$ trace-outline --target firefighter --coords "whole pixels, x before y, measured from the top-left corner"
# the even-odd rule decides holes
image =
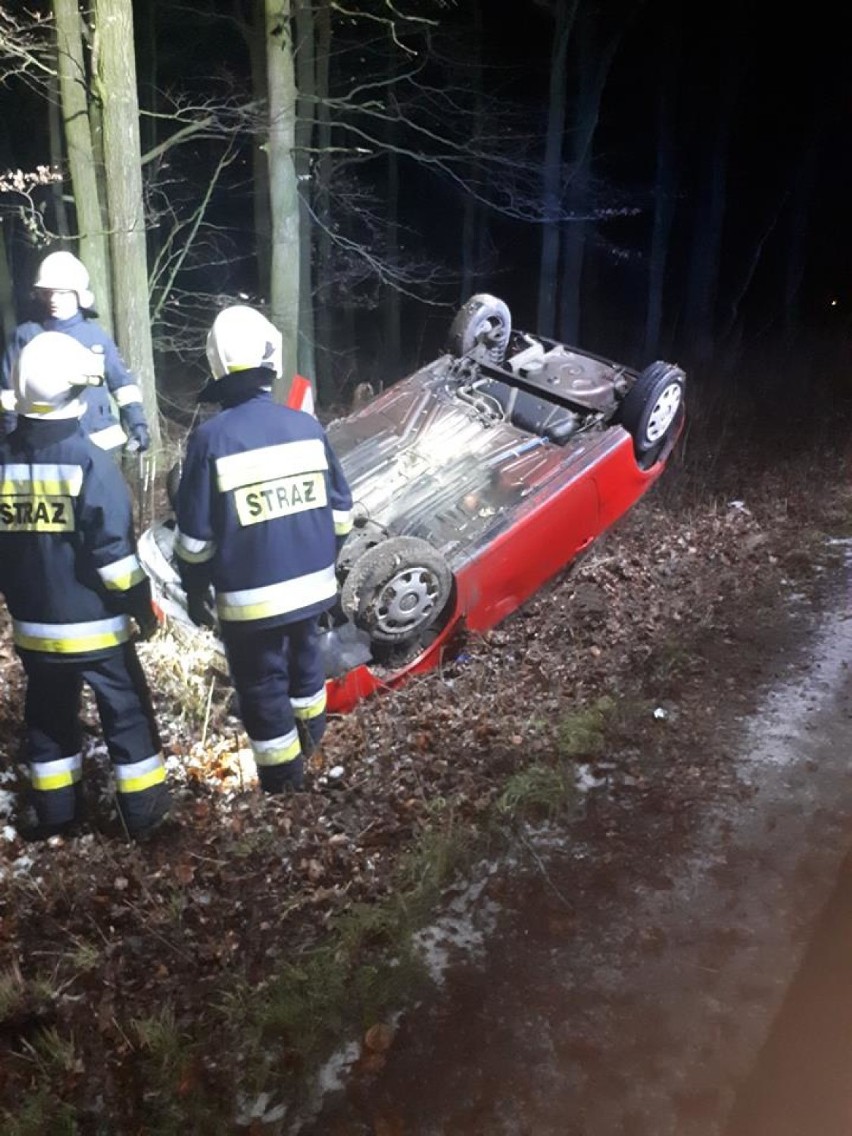
[[[87,389],[83,396],[85,409],[81,424],[96,445],[118,456],[126,445],[127,452],[141,453],[148,449],[150,440],[140,389],[127,368],[114,341],[97,321],[88,272],[80,260],[68,251],[57,251],[47,255],[40,263],[34,285],[34,291],[40,318],[22,323],[14,331],[0,365],[0,403],[4,412],[0,417],[0,436],[14,428],[14,415],[11,411],[13,366],[22,346],[46,330],[64,332],[101,357],[105,384]],[[118,418],[113,408],[113,402],[118,409]]]
[[[170,807],[165,768],[146,682],[133,643],[133,618],[139,637],[148,638],[159,626],[151,603],[150,584],[136,556],[129,489],[110,458],[81,428],[86,392],[101,376],[92,374],[92,351],[63,333],[47,330],[24,345],[12,368],[17,428],[0,442],[0,588],[12,618],[13,640],[27,678],[24,712],[32,800],[38,824],[32,835],[39,838],[71,830],[81,817],[82,732],[79,714],[83,682],[92,688],[115,777],[119,812],[130,835],[143,837],[157,827]]]
[[[243,724],[250,741],[262,790],[273,794],[303,787],[304,759],[321,740],[326,726],[325,673],[320,649],[319,617],[337,601],[336,554],[350,528],[351,493],[340,465],[319,422],[310,414],[274,402],[270,386],[281,373],[281,335],[258,310],[237,304],[218,313],[207,338],[207,357],[212,376],[198,398],[219,404],[222,410],[198,426],[190,438],[177,495],[175,549],[192,619],[199,624],[209,623],[208,593],[212,583],[216,613]]]

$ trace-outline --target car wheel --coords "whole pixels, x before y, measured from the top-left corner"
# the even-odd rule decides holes
[[[504,360],[511,331],[511,315],[508,307],[503,301],[489,294],[477,294],[470,298],[458,312],[450,328],[448,350],[453,355],[462,356],[472,353],[490,362],[500,363]]]
[[[452,591],[452,574],[443,556],[426,541],[416,537],[398,536],[388,539],[370,549],[353,565],[342,586],[341,601],[344,612],[376,641],[383,643],[398,643],[419,635],[435,623],[446,607]]]
[[[685,375],[680,369],[664,362],[655,362],[644,369],[623,399],[617,420],[632,434],[636,456],[640,463],[646,465],[655,460],[678,420],[683,401]]]

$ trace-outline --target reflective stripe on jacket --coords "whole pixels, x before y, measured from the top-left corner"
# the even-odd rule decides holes
[[[16,430],[0,443],[0,587],[12,617],[14,640],[19,649],[58,658],[98,655],[127,641],[132,631],[129,616],[150,605],[150,585],[138,559],[132,527],[132,507],[128,488],[111,458],[87,438],[76,420],[35,420],[22,417]]]
[[[213,583],[220,620],[242,624],[260,621],[270,624],[295,622],[331,607],[337,592],[335,569],[337,538],[350,530],[351,494],[340,465],[315,417],[276,402],[265,391],[223,410],[197,428],[189,440],[178,496],[175,550],[186,589],[198,591]]]
[[[104,359],[104,385],[87,387],[80,397],[87,408],[81,421],[83,429],[101,449],[112,450],[127,442],[127,432],[137,425],[146,425],[141,391],[127,367],[113,339],[98,322],[79,311],[67,321],[47,318],[40,322],[28,321],[15,328],[0,365],[0,387],[11,389],[14,364],[23,346],[43,331],[58,331],[71,336],[85,346],[102,354]],[[7,423],[7,432],[15,422],[13,414]],[[113,400],[119,412],[116,416]]]

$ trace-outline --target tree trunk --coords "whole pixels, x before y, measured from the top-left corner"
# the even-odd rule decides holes
[[[17,322],[15,311],[14,291],[5,238],[6,227],[0,218],[0,313],[2,313],[2,328],[4,348],[9,342]]]
[[[483,268],[487,230],[484,210],[475,192],[468,192],[464,194],[461,239],[461,278],[459,302],[462,306],[476,291],[476,285]],[[473,98],[473,137],[478,140],[486,135],[486,118],[484,108],[482,70],[482,53],[483,23],[482,2],[476,0],[473,11],[473,56],[471,60],[475,86]],[[471,186],[476,186],[482,175],[482,162],[476,158],[472,158],[468,164],[468,179]]]
[[[74,197],[80,257],[88,269],[102,325],[111,332],[113,324],[110,254],[104,221],[105,204],[98,182],[95,146],[90,127],[81,19],[76,0],[53,0],[57,40],[60,90],[66,147]]]
[[[156,10],[157,0],[133,0],[137,10],[136,25],[137,58],[144,66],[144,71],[139,77],[138,97],[142,106],[151,113],[140,117],[140,144],[143,154],[153,151],[159,142],[158,108],[158,48]]]
[[[789,239],[786,246],[787,250],[783,290],[783,316],[786,335],[791,337],[797,329],[799,320],[798,301],[806,267],[811,237],[811,210],[818,167],[819,148],[822,141],[820,124],[816,121],[808,133],[795,169],[790,206]]]
[[[710,109],[714,131],[703,151],[706,155],[698,207],[693,211],[694,223],[687,287],[685,322],[685,342],[690,345],[691,363],[705,363],[712,357],[714,346],[716,302],[719,279],[730,145],[734,113],[744,67],[744,47],[737,35],[741,31],[736,19],[731,19],[732,34],[726,41],[729,58],[720,62],[720,90]]]
[[[386,126],[387,159],[386,206],[385,212],[386,232],[386,255],[389,265],[394,266],[399,265],[400,255],[399,228],[399,157],[397,149],[397,130],[392,122]],[[393,375],[399,373],[401,368],[401,310],[399,289],[394,283],[384,286],[383,319],[382,374]],[[391,56],[386,86],[386,103],[389,112],[398,110],[395,92],[394,64]]]
[[[48,121],[50,164],[53,169],[59,170],[65,168],[58,70],[57,62],[57,73],[51,76],[49,84]],[[65,190],[65,178],[61,181],[52,183],[50,187],[55,230],[63,237],[71,236],[71,225],[69,221]]]
[[[568,217],[563,224],[563,257],[558,334],[570,343],[579,343],[581,338],[581,306],[584,258],[589,222],[584,219],[592,213],[594,206],[592,198],[592,145],[599,121],[602,96],[621,34],[617,29],[602,51],[598,52],[595,34],[594,13],[584,8],[580,24],[581,40],[579,45],[577,74],[579,81],[571,155],[571,167],[566,195]],[[571,219],[575,212],[578,219]]]
[[[333,165],[330,148],[331,142],[331,123],[328,103],[331,43],[331,14],[329,0],[323,0],[317,7],[315,18],[316,46],[316,66],[315,91],[317,98],[316,121],[316,140],[318,153],[315,170],[316,260],[317,291],[314,309],[316,349],[315,353],[317,389],[321,401],[333,401],[331,360],[332,344],[332,322],[330,317],[329,286],[332,279],[332,244],[329,230],[330,220],[330,189]]]
[[[542,192],[543,214],[541,253],[539,271],[537,328],[540,334],[551,337],[555,334],[557,291],[556,285],[559,262],[562,167],[563,147],[566,117],[566,82],[565,78],[568,44],[575,19],[579,0],[557,0],[555,11],[555,27],[550,60],[549,95],[544,159],[542,171]]]
[[[669,65],[662,72],[658,97],[656,163],[653,223],[649,256],[648,285],[648,296],[642,357],[646,361],[668,354],[668,347],[662,343],[662,325],[665,295],[665,285],[669,246],[674,220],[678,178],[675,142],[678,74],[671,66],[671,61],[678,58],[678,53],[667,51],[665,57]]]
[[[96,77],[103,114],[105,170],[107,186],[113,274],[114,316],[117,342],[140,386],[153,444],[158,446],[160,436],[150,323],[145,225],[144,221],[137,91],[131,0],[95,0],[95,19],[98,42],[98,69]]]
[[[311,217],[311,201],[313,193],[312,148],[314,129],[315,86],[315,31],[312,0],[297,0],[296,13],[297,44],[296,55],[298,98],[295,159],[297,180],[299,188],[299,234],[300,256],[298,365],[299,373],[310,379],[316,392],[316,380],[314,339],[312,249],[313,227]]]
[[[271,270],[271,219],[270,208],[269,163],[264,147],[257,138],[252,147],[252,185],[253,217],[256,248],[257,276],[258,293],[265,298],[269,295]],[[251,70],[252,92],[255,103],[259,106],[265,105],[268,95],[265,23],[265,0],[253,0],[251,23],[247,33]]]
[[[283,335],[283,378],[275,390],[283,397],[298,366],[299,271],[299,207],[294,156],[297,89],[295,81],[291,18],[291,0],[266,0],[265,15],[269,114],[267,152],[269,161],[272,234],[271,265],[270,316]]]

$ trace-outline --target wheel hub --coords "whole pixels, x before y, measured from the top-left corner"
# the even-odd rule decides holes
[[[427,568],[408,568],[393,576],[381,591],[375,606],[375,624],[377,629],[385,634],[398,634],[413,630],[430,617],[435,605],[439,589],[436,581]]]
[[[666,432],[674,420],[680,405],[682,394],[680,383],[672,383],[664,389],[653,407],[649,416],[646,432],[649,441],[654,442],[660,439]]]

